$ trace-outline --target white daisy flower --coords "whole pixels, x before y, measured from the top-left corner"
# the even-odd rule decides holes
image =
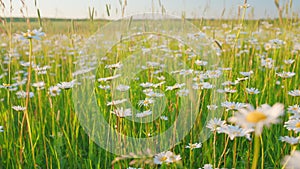
[[[19,106],[12,106],[12,110],[13,109],[17,111],[25,111],[26,109],[26,107],[24,107],[17,105]]]
[[[184,86],[186,85],[184,83],[180,84],[176,83],[175,85],[171,86],[167,86],[167,87],[166,91],[171,90],[179,89],[183,87]]]
[[[176,94],[181,97],[186,96],[189,94],[189,90],[187,89],[180,89]]]
[[[248,72],[240,72],[240,74],[246,77],[250,77],[252,73],[253,75],[254,72],[252,70]]]
[[[144,100],[140,100],[138,104],[140,106],[148,107],[149,106],[154,103],[155,100],[151,98],[147,98]]]
[[[166,116],[160,116],[160,119],[166,121],[168,120],[168,117]]]
[[[254,129],[250,128],[245,129],[243,128],[238,127],[240,126],[227,125],[223,125],[218,128],[217,127],[217,132],[219,133],[223,133],[227,134],[230,138],[232,140],[236,137],[245,137],[249,140],[251,140],[250,135],[250,133],[254,131]]]
[[[22,40],[31,39],[41,40],[41,37],[46,35],[44,34],[46,33],[42,32],[42,28],[38,29],[40,30],[35,29],[31,31],[32,30],[28,30],[28,31],[24,33],[23,34],[23,31],[21,35],[18,35],[16,36]]]
[[[243,103],[235,102],[230,102],[226,101],[226,102],[221,103],[221,106],[226,108],[227,112],[229,110],[238,110],[246,107],[247,105]]]
[[[154,164],[173,163],[178,161],[182,159],[181,158],[180,155],[176,155],[172,152],[168,151],[166,152],[162,152],[158,154],[155,155],[154,160]]]
[[[246,88],[246,92],[249,94],[259,94],[260,92],[258,89],[254,88]]]
[[[205,164],[203,167],[203,169],[213,169],[213,165],[209,164]]]
[[[207,106],[208,110],[215,110],[219,107],[216,105],[209,105]]]
[[[152,111],[150,110],[145,110],[147,111],[143,111],[142,113],[138,113],[137,112],[136,117],[140,118],[148,116],[152,114]]]
[[[261,135],[264,126],[268,126],[272,124],[278,123],[278,117],[282,115],[284,112],[284,105],[279,103],[277,103],[272,107],[267,104],[263,104],[260,108],[255,109],[250,105],[249,105],[245,108],[239,109],[237,113],[232,117],[228,120],[247,129],[250,128],[255,128],[255,134],[257,135]]]
[[[123,85],[121,84],[117,86],[116,89],[121,92],[124,92],[129,90],[130,88],[131,87],[127,85]]]
[[[27,92],[23,91],[20,91],[16,92],[17,97],[20,98],[26,98],[27,94]],[[31,99],[34,95],[34,93],[33,92],[29,92],[29,96]]]
[[[300,96],[300,90],[291,90],[293,91],[289,91],[288,94],[292,96],[296,97]]]
[[[52,86],[49,88],[49,92],[50,96],[56,96],[60,94],[61,90],[58,86]]]
[[[4,132],[3,127],[4,126],[0,126],[0,132]]]
[[[282,136],[278,139],[282,141],[282,142],[286,142],[292,145],[298,144],[300,140],[299,141],[299,137],[292,137],[286,136],[282,137]]]
[[[210,120],[206,126],[208,128],[212,131],[212,132],[217,131],[218,128],[224,126],[226,122],[221,120],[220,118],[214,118]]]
[[[284,60],[284,63],[288,65],[289,65],[293,64],[295,60],[293,59],[287,59],[289,60]]]
[[[200,143],[190,143],[186,146],[184,147],[187,148],[188,148],[192,150],[197,148],[201,148],[202,146],[202,144]]]
[[[292,130],[296,133],[299,133],[300,131],[300,119],[293,118],[291,119],[286,122],[285,121],[284,127],[288,129],[288,130]]]
[[[59,89],[63,89],[67,90],[71,88],[73,88],[73,87],[75,84],[76,79],[74,80],[73,80],[69,82],[62,82],[58,84],[57,83],[57,87],[61,88]]]
[[[297,105],[290,106],[288,107],[288,111],[293,114],[300,114],[300,106],[296,104]]]
[[[45,84],[42,80],[41,82],[37,82],[32,84],[32,86],[37,88],[39,90],[44,89],[45,85]]]
[[[125,110],[122,106],[121,108],[118,108],[112,111],[111,112],[111,113],[116,115],[117,116],[122,118],[123,117],[132,116],[131,109],[130,108],[126,109]]]
[[[294,72],[286,72],[284,71],[280,73],[276,73],[279,77],[284,78],[290,78],[296,75]]]
[[[113,104],[113,106],[123,103],[127,101],[127,99],[123,99],[119,100],[115,100],[107,103],[107,106],[112,106]]]
[[[122,67],[123,66],[119,61],[118,63],[109,65],[106,65],[105,68],[110,69],[118,69]]]
[[[117,75],[106,77],[97,79],[99,83],[100,82],[103,82],[110,81],[117,78],[121,76],[121,74],[117,74]]]

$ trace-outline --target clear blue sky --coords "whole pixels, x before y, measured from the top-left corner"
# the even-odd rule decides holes
[[[37,6],[40,10],[42,17],[69,18],[88,18],[88,7],[94,7],[97,13],[96,18],[117,19],[122,17],[120,1],[124,2],[124,0],[37,0]],[[185,12],[187,17],[196,18],[196,17],[213,18],[221,18],[222,12],[225,8],[225,12],[223,18],[233,18],[237,16],[238,6],[242,4],[244,0],[160,0],[161,3],[169,14],[181,16],[182,12]],[[254,18],[272,18],[278,16],[276,8],[273,0],[248,0],[248,3],[252,6],[246,11],[248,11],[247,15],[254,14]],[[130,14],[157,11],[161,11],[161,7],[158,0],[127,0],[127,5],[125,9],[125,16],[132,15]],[[26,5],[26,9],[23,9],[25,16],[33,17],[37,16],[36,8],[34,4],[34,0],[25,0]],[[13,4],[12,3],[13,9],[12,16],[23,16],[19,9],[22,7],[21,0],[12,0]],[[6,6],[4,14],[1,10],[0,15],[6,17],[10,16],[9,8],[10,4],[10,0],[2,0]],[[293,0],[293,12],[300,16],[300,0]],[[106,5],[110,5],[110,16],[107,15],[106,9]],[[281,4],[285,4],[291,0],[280,0]]]

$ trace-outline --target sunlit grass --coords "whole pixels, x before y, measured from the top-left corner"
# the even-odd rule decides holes
[[[288,136],[298,138],[300,93],[299,76],[300,69],[299,20],[282,18],[280,22],[276,20],[189,20],[199,28],[202,33],[211,38],[219,58],[222,62],[215,66],[204,66],[199,55],[189,60],[190,53],[187,46],[182,45],[175,40],[162,37],[152,40],[147,36],[137,36],[114,45],[111,50],[104,56],[97,56],[97,60],[85,60],[85,55],[93,55],[86,45],[93,42],[90,37],[108,21],[92,20],[76,21],[66,20],[56,21],[43,19],[43,30],[47,35],[40,40],[33,39],[21,40],[15,35],[27,31],[27,26],[31,29],[39,27],[39,23],[35,21],[28,23],[21,21],[12,21],[13,28],[9,29],[9,19],[1,26],[2,34],[0,38],[1,45],[0,50],[0,127],[0,159],[0,168],[123,168],[133,167],[150,168],[199,168],[210,163],[213,167],[240,168],[253,168],[253,158],[258,168],[280,168],[288,165],[282,162],[285,156],[299,149],[299,140],[293,145],[281,141],[280,136]],[[117,75],[118,63],[129,57],[143,54],[144,50],[149,50],[155,46],[162,46],[172,52],[158,51],[151,50],[150,54],[160,56],[157,60],[160,66],[165,63],[170,63],[165,60],[159,60],[165,55],[177,57],[181,55],[182,62],[195,71],[216,74],[212,70],[217,69],[222,73],[221,78],[223,85],[215,86],[211,89],[207,83],[214,84],[215,80],[208,78],[203,81],[207,88],[201,86],[195,91],[200,101],[196,119],[192,129],[179,144],[170,147],[171,155],[176,158],[173,163],[167,161],[168,155],[148,152],[118,156],[103,149],[94,142],[85,131],[80,123],[72,98],[79,93],[73,93],[73,87],[80,86],[81,82],[95,80],[94,91],[101,114],[113,129],[127,136],[138,138],[148,138],[164,132],[176,121],[181,104],[179,95],[186,91],[175,88],[176,80],[171,72],[164,72],[152,73],[160,69],[154,66],[146,66],[144,70],[138,73],[128,81],[122,81],[128,85],[119,87],[129,93],[128,99],[136,110],[143,111],[151,110],[151,98],[144,90],[159,84],[154,92],[160,92],[164,97],[158,97],[153,102],[165,103],[165,108],[154,107],[153,110],[161,110],[159,118],[153,113],[143,115],[156,119],[148,123],[138,123],[125,118],[118,116],[117,107],[110,102],[122,99],[121,94],[115,100],[111,93],[116,94],[110,90],[115,84],[103,79]],[[201,146],[192,149],[185,146],[199,143],[200,131],[205,128],[208,121],[206,117],[210,114],[222,114],[221,120],[226,121],[227,125],[235,125],[229,122],[229,118],[237,114],[237,109],[223,106],[218,104],[215,110],[211,104],[212,91],[218,91],[224,98],[223,102],[238,102],[244,104],[250,104],[256,107],[266,104],[273,105],[277,103],[284,104],[285,113],[280,117],[278,123],[265,127],[258,137],[253,131],[247,136],[231,138],[216,128],[209,139],[201,142]],[[97,72],[95,76],[74,80],[79,73],[78,66],[89,72],[88,67]],[[26,110],[13,109],[13,106],[20,106]],[[143,87],[147,82],[151,83],[151,87]],[[33,97],[27,96],[28,91],[32,92]],[[136,66],[141,63],[132,62],[132,66]],[[248,90],[255,87],[257,93]],[[191,76],[196,77],[198,73],[192,72]],[[161,165],[157,164],[157,160],[163,161]],[[28,69],[32,59],[32,69]],[[291,119],[296,121],[285,123]],[[133,116],[138,113],[132,112]],[[102,139],[108,141],[107,137]]]

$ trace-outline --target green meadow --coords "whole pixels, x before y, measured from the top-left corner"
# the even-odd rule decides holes
[[[300,22],[298,17],[290,18],[256,20],[234,19],[179,19],[179,23],[185,23],[199,32],[188,32],[189,28],[182,33],[197,44],[182,42],[176,38],[175,34],[147,32],[147,20],[128,21],[128,27],[137,27],[138,34],[121,39],[103,51],[101,45],[106,44],[106,39],[101,37],[101,33],[110,31],[113,37],[115,30],[106,25],[114,25],[115,21],[89,19],[81,20],[21,18],[2,18],[0,44],[0,168],[81,168],[118,169],[131,168],[158,169],[181,168],[186,169],[209,168],[267,168],[300,168],[296,165],[299,160],[300,103]],[[141,145],[132,143],[128,138],[151,140]],[[171,127],[169,135],[153,141],[156,136],[166,134]],[[189,44],[203,47],[198,53]],[[115,132],[121,134],[114,137]]]

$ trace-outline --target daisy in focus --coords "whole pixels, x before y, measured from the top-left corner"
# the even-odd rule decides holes
[[[19,38],[22,40],[32,39],[41,40],[41,37],[46,35],[44,34],[46,33],[42,32],[42,28],[38,29],[40,30],[35,29],[31,31],[32,30],[28,30],[28,31],[24,33],[23,34],[23,31],[21,35],[18,35],[18,39]]]
[[[235,116],[232,117],[228,120],[247,129],[252,128],[256,129],[255,130],[255,134],[257,135],[261,135],[264,126],[270,126],[270,124],[273,124],[278,123],[279,120],[278,117],[284,114],[284,105],[279,103],[274,104],[272,107],[267,104],[263,104],[260,108],[255,109],[250,105],[249,105],[245,108],[239,109]]]
[[[172,152],[170,151],[166,151],[168,152],[162,152],[156,155],[155,155],[154,159],[154,163],[157,164],[161,164],[165,163],[167,164],[176,162],[181,160],[181,159],[180,155],[176,155]]]

